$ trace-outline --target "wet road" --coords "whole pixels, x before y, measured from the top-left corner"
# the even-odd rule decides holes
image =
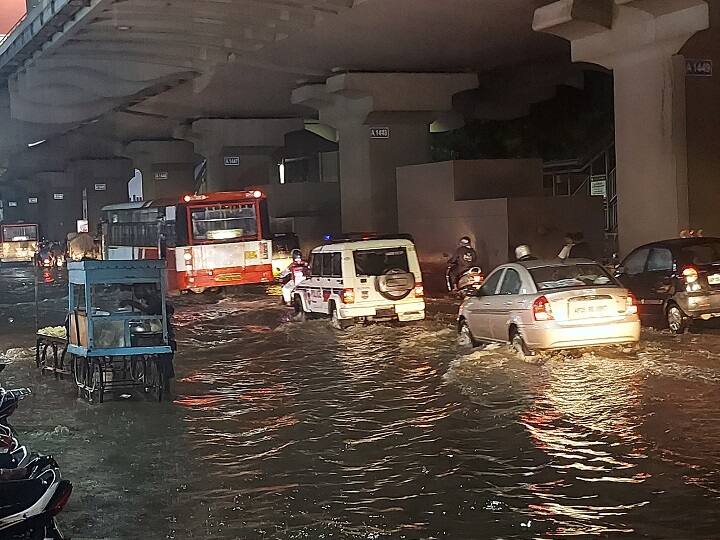
[[[76,489],[60,520],[65,530],[77,537],[137,539],[377,539],[598,537],[603,538],[718,538],[720,527],[720,336],[715,330],[677,337],[649,330],[638,355],[609,352],[557,356],[540,366],[520,362],[502,348],[468,353],[453,345],[452,317],[434,308],[432,318],[420,325],[362,327],[338,334],[324,320],[292,325],[276,299],[252,292],[211,300],[187,297],[176,303],[179,346],[175,402],[159,404],[132,399],[91,406],[76,399],[72,382],[39,377],[33,366],[34,287],[26,272],[4,269],[0,281],[0,349],[12,364],[3,374],[7,386],[30,384],[36,393],[12,417],[23,441],[38,451],[53,452]],[[41,286],[43,323],[62,313],[64,283]]]

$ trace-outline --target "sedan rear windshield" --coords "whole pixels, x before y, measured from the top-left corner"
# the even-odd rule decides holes
[[[720,242],[714,241],[710,241],[706,243],[700,243],[688,245],[682,248],[680,252],[680,260],[682,264],[703,265],[716,263],[720,263]]]
[[[366,250],[355,250],[353,253],[356,271],[356,275],[361,276],[378,276],[386,274],[393,270],[399,270],[403,272],[409,272],[409,266],[406,248],[402,247],[394,247],[392,248],[386,248]]]
[[[565,289],[578,287],[597,286],[618,286],[617,282],[612,278],[601,265],[587,264],[562,265],[541,267],[530,269],[529,271],[539,291],[553,289]]]

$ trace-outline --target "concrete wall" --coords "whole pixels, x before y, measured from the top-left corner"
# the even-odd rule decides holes
[[[336,183],[310,183],[278,184],[271,184],[256,186],[268,196],[268,207],[273,224],[274,232],[295,232],[299,237],[304,253],[321,243],[325,234],[336,234],[341,230],[340,217],[340,186]]]
[[[509,258],[514,257],[514,248],[520,244],[528,244],[538,258],[555,258],[562,248],[564,236],[568,232],[582,232],[586,240],[590,245],[596,258],[601,258],[606,255],[604,237],[605,216],[602,197],[580,196],[571,197],[545,197],[513,198],[508,201],[509,229],[508,238]]]
[[[712,77],[686,77],[688,168],[688,178],[690,221],[691,227],[704,229],[706,235],[720,236],[720,146],[720,2],[708,2],[710,9],[711,27],[690,39],[681,52],[686,58],[699,59],[712,59],[714,63],[714,72]]]
[[[433,290],[441,285],[447,257],[455,248],[460,237],[466,234],[472,238],[478,252],[483,270],[487,272],[514,257],[514,246],[527,242],[539,256],[553,258],[559,253],[565,232],[582,232],[598,253],[602,253],[604,222],[603,198],[599,197],[565,197],[559,198],[537,197],[501,197],[472,200],[456,200],[457,186],[468,182],[468,171],[483,171],[490,185],[497,190],[503,178],[515,178],[503,176],[504,171],[511,170],[512,166],[506,163],[501,164],[501,173],[496,178],[490,173],[498,163],[470,162],[444,162],[398,168],[398,210],[400,231],[414,235],[426,280]],[[529,169],[531,179],[537,163],[524,163]],[[509,184],[510,193],[520,187]]]
[[[536,159],[499,159],[497,160],[470,160],[453,162],[455,173],[455,200],[466,200],[531,196],[543,196],[543,183],[542,160]]]
[[[413,234],[425,272],[431,274],[443,273],[447,256],[454,251],[461,236],[468,235],[473,239],[483,268],[487,270],[507,261],[508,232],[507,225],[507,201],[503,199],[456,201],[454,193],[455,189],[454,174],[456,162],[443,162],[398,168],[398,211],[400,232]]]

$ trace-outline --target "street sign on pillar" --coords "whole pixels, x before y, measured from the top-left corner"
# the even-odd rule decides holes
[[[686,59],[686,72],[688,76],[695,77],[712,77],[713,67],[713,61],[710,59]]]
[[[370,139],[390,139],[390,128],[386,127],[370,127]]]

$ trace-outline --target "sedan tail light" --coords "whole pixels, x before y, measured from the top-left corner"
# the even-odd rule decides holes
[[[693,267],[687,267],[683,269],[682,275],[686,282],[686,283],[690,284],[694,283],[698,281],[699,275],[697,269]]]
[[[638,314],[638,308],[637,301],[635,297],[632,293],[628,292],[628,295],[626,301],[626,314],[629,315]]]
[[[543,321],[554,320],[551,306],[549,301],[545,296],[541,296],[535,300],[532,307],[533,311],[534,319],[537,321]]]

